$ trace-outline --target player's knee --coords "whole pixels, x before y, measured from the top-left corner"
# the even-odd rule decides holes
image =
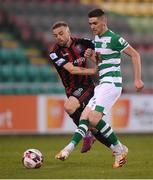
[[[100,119],[101,121],[102,117],[102,113],[95,111],[93,111],[89,113],[89,120],[91,125],[96,126]]]
[[[75,106],[74,106],[69,103],[65,103],[64,106],[65,111],[69,114],[73,114],[76,110]]]
[[[71,96],[72,97],[68,97],[70,98],[65,102],[64,107],[66,112],[71,115],[72,114],[80,107],[80,103],[79,102],[76,98]]]

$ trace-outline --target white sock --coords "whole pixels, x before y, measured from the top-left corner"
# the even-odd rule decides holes
[[[113,152],[114,148],[114,146],[115,145],[111,144],[110,148]]]
[[[118,141],[118,144],[114,145],[113,150],[118,151],[122,151],[123,148],[121,143],[122,142]]]
[[[75,146],[71,141],[64,149],[65,150],[69,152],[70,153],[74,150]]]
[[[90,130],[88,130],[84,138],[88,136],[92,136],[92,134]]]

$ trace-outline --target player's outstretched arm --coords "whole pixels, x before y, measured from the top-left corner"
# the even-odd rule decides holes
[[[71,63],[70,62],[66,64],[63,66],[67,71],[69,71],[70,74],[87,75],[92,75],[96,74],[97,70],[97,67],[93,68],[86,68],[75,66]]]
[[[128,46],[123,52],[130,56],[133,64],[134,72],[134,84],[137,91],[141,91],[143,89],[144,85],[144,84],[141,78],[141,59],[139,54],[132,46]]]

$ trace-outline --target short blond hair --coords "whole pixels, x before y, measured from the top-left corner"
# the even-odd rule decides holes
[[[67,27],[68,27],[68,24],[64,21],[59,21],[55,22],[52,26],[52,30],[53,30],[62,26]]]

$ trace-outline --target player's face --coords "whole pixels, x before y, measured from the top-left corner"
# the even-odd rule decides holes
[[[58,44],[62,46],[66,46],[69,41],[70,37],[70,32],[68,27],[60,26],[62,27],[59,27],[53,30],[53,35],[55,38]]]
[[[99,35],[104,32],[106,26],[106,22],[104,18],[100,17],[91,17],[93,18],[89,18],[89,24],[94,35]]]

